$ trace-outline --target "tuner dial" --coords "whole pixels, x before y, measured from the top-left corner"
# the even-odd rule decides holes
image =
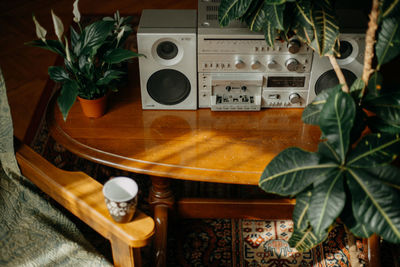
[[[288,51],[293,54],[294,54],[298,53],[301,47],[301,43],[300,41],[296,39],[293,39],[289,41],[288,46]]]
[[[278,67],[278,63],[274,60],[269,60],[267,63],[268,70],[269,69],[276,69]]]
[[[293,93],[289,95],[289,99],[290,103],[295,104],[300,102],[301,100],[301,96],[297,93]]]
[[[252,60],[251,67],[254,71],[255,70],[260,68],[261,67],[261,63],[259,61],[255,60],[253,62]]]
[[[245,67],[245,63],[241,60],[236,60],[235,62],[235,66],[237,69],[241,69]]]
[[[286,60],[285,64],[287,69],[289,70],[287,71],[296,71],[298,68],[300,64],[296,59],[293,58],[289,58],[291,59]]]

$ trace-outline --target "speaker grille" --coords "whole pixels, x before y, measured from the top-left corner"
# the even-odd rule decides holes
[[[322,91],[333,87],[339,84],[339,81],[334,70],[329,70],[321,75],[318,79],[315,85],[315,94],[317,95],[322,92]],[[350,87],[357,78],[356,75],[352,72],[346,69],[341,69],[348,85]]]
[[[175,105],[185,100],[188,96],[190,92],[190,83],[186,76],[180,72],[176,70],[170,69],[164,69],[156,72],[152,74],[148,80],[147,85],[147,90],[152,99],[161,104],[166,105]]]

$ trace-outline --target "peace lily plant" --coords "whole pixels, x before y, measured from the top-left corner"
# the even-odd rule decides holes
[[[322,242],[339,217],[345,225],[346,229],[358,237],[367,238],[374,233],[391,242],[400,244],[400,169],[392,164],[400,151],[400,86],[386,86],[380,68],[400,54],[400,0],[373,0],[367,32],[363,75],[352,84],[347,83],[336,61],[340,44],[339,29],[332,0],[222,0],[219,7],[219,21],[222,26],[228,25],[231,20],[238,19],[245,21],[251,30],[264,32],[267,44],[272,46],[277,38],[287,40],[293,33],[312,48],[321,56],[328,56],[338,77],[339,84],[333,88],[327,88],[310,104],[304,109],[302,118],[305,123],[318,125],[322,131],[321,141],[316,152],[309,152],[296,147],[288,148],[275,157],[266,167],[259,181],[259,186],[267,192],[296,198],[296,205],[293,214],[294,232],[288,244],[300,251],[307,250]]]
[[[120,17],[118,10],[113,17],[106,17],[85,27],[81,26],[81,15],[78,9],[78,0],[73,3],[73,10],[75,29],[71,24],[70,31],[70,41],[64,34],[64,27],[60,18],[52,11],[51,12],[55,32],[57,40],[46,39],[47,31],[40,25],[35,16],[32,17],[36,27],[36,34],[39,39],[28,43],[30,45],[46,49],[58,54],[64,58],[64,66],[53,66],[49,67],[48,72],[51,79],[62,84],[61,91],[58,97],[57,102],[65,121],[69,111],[78,96],[84,99],[97,99],[103,97],[111,90],[115,90],[119,81],[127,72],[121,67],[121,63],[140,55],[132,51],[123,48],[127,37],[132,31],[131,27],[127,24],[131,17]]]

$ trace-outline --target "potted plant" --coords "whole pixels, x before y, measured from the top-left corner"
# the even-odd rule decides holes
[[[272,47],[276,38],[287,39],[294,33],[321,56],[328,56],[340,83],[336,87],[328,89],[319,94],[314,101],[305,108],[302,118],[305,123],[318,125],[322,131],[321,141],[317,152],[310,152],[294,147],[284,150],[267,165],[259,181],[259,186],[267,192],[296,198],[296,204],[293,215],[294,232],[288,244],[300,251],[308,250],[323,241],[338,218],[345,224],[346,230],[356,236],[366,238],[374,233],[391,242],[400,244],[400,169],[392,164],[400,151],[400,86],[387,86],[384,82],[380,67],[400,55],[400,1],[373,0],[366,38],[366,45],[363,75],[352,84],[347,85],[341,70],[336,61],[337,49],[340,44],[339,29],[335,14],[335,10],[331,0],[320,1],[306,0],[289,1],[283,0],[250,0],[246,1],[222,0],[219,7],[219,21],[222,26],[227,25],[231,19],[239,19],[246,21],[250,29],[264,32],[267,43]]]
[[[120,65],[133,57],[141,56],[132,51],[123,48],[126,39],[132,30],[128,23],[131,17],[120,17],[118,10],[113,17],[106,17],[101,20],[92,23],[84,27],[80,23],[81,17],[78,7],[78,0],[73,3],[73,9],[74,21],[76,25],[75,29],[71,24],[70,31],[70,38],[63,36],[64,32],[64,27],[60,18],[51,11],[55,32],[58,39],[54,40],[46,39],[46,35],[47,31],[42,27],[34,16],[32,17],[36,27],[36,34],[39,39],[28,43],[29,45],[46,49],[58,54],[64,58],[64,66],[53,66],[49,67],[48,72],[51,79],[57,82],[61,83],[61,90],[57,100],[58,105],[65,121],[69,111],[77,97],[86,116],[94,118],[102,116],[105,110],[107,94],[112,90],[115,91],[121,78],[126,76],[126,71]],[[89,103],[90,107],[85,107]]]

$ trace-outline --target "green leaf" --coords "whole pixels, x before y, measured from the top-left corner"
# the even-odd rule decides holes
[[[374,176],[374,178],[381,181],[386,185],[391,187],[397,190],[400,190],[400,168],[393,165],[388,164],[386,165],[373,167],[365,169],[367,172]]]
[[[349,193],[347,199],[346,197],[346,202],[345,207],[344,207],[340,216],[341,221],[343,222],[354,235],[360,238],[366,238],[370,237],[373,233],[373,232],[369,230],[367,226],[357,221],[353,214],[351,198],[352,197]]]
[[[373,176],[364,169],[350,168],[352,169],[348,169],[348,178],[347,180],[352,197],[352,206],[353,212],[358,221],[367,226],[367,228],[381,236],[386,240],[395,243],[400,243],[400,199],[399,192],[391,187],[386,185],[380,181],[376,180]]]
[[[377,97],[365,99],[363,103],[365,108],[375,113],[379,117],[387,122],[397,125],[400,121],[400,93],[389,93],[387,94],[383,94]]]
[[[29,45],[34,47],[38,47],[51,51],[64,57],[66,56],[65,53],[64,49],[61,43],[57,40],[46,40],[46,42],[44,42],[41,40],[36,40],[26,43],[26,45]]]
[[[109,84],[112,81],[116,79],[118,79],[126,73],[122,71],[113,70],[109,70],[105,72],[103,77],[97,81],[96,85],[100,86]]]
[[[375,98],[381,95],[382,91],[383,77],[381,73],[377,71],[375,71],[371,76],[368,82],[366,99]]]
[[[326,142],[320,142],[318,146],[318,153],[320,156],[320,163],[335,162],[339,165],[341,162],[340,156],[337,154],[334,148],[329,142],[325,141]]]
[[[366,121],[367,116],[363,109],[358,104],[356,107],[356,113],[354,123],[350,133],[350,143],[352,144],[358,140],[361,136],[366,127],[367,126]]]
[[[293,213],[292,217],[295,228],[299,229],[300,230],[305,230],[308,226],[307,212],[309,208],[310,204],[311,194],[312,196],[311,190],[305,190],[297,195],[296,198],[296,204]]]
[[[57,82],[65,82],[69,80],[70,80],[69,74],[66,71],[63,67],[59,66],[50,66],[48,69],[48,73],[51,79]]]
[[[312,23],[314,27],[314,39],[310,45],[316,50],[318,54],[322,56],[329,55],[333,55],[335,46],[339,35],[339,29],[338,24],[335,17],[334,10],[331,5],[329,1],[322,1],[320,2],[316,1],[313,8],[311,13]]]
[[[280,5],[285,3],[287,1],[285,0],[265,0],[265,3],[269,5]]]
[[[343,171],[338,168],[331,171],[326,179],[313,188],[310,202],[310,206],[307,212],[307,218],[309,219],[310,223],[313,228],[313,232],[318,235],[323,234],[327,229],[336,219],[340,214],[345,204],[346,195],[345,195],[343,183],[344,180],[343,175]]]
[[[61,92],[57,99],[57,102],[60,110],[63,116],[65,122],[69,112],[69,111],[74,103],[78,94],[78,85],[76,81],[70,80],[64,83],[61,89]]]
[[[133,52],[133,51],[120,48],[117,48],[106,52],[108,53],[106,53],[104,56],[104,61],[107,63],[112,64],[116,64],[138,56],[142,56],[144,55],[140,54]]]
[[[293,29],[296,33],[297,36],[303,41],[309,44],[311,43],[311,42],[314,38],[314,32],[311,11],[312,4],[311,0],[299,0],[301,1],[296,1],[294,4],[294,23]]]
[[[349,153],[348,159],[347,166],[363,168],[367,168],[389,163],[393,161],[400,151],[400,139],[399,135],[382,134],[378,133],[379,134],[370,134],[366,136],[357,144],[356,148]]]
[[[395,16],[399,17],[400,13],[400,0],[384,0],[382,6],[382,11],[381,9],[382,17],[386,18],[385,17]]]
[[[384,64],[388,62],[396,57],[400,54],[400,20],[396,17],[389,17],[384,19],[381,25],[377,38],[377,42],[375,46],[376,50],[376,54],[378,62],[377,69],[379,70],[382,64]]]
[[[251,15],[247,18],[246,23],[247,23],[250,30],[253,31],[261,31],[264,27],[266,19],[264,9],[265,1],[262,1],[260,5],[253,11],[255,12],[251,12]]]
[[[274,27],[272,26],[271,22],[267,21],[266,20],[263,30],[264,34],[267,45],[273,48],[274,46],[275,41],[278,34]]]
[[[221,26],[227,26],[231,20],[233,20],[237,19],[241,17],[245,14],[249,7],[252,2],[252,0],[222,0],[219,6],[218,13],[218,19]]]
[[[97,51],[104,43],[114,26],[112,22],[108,21],[104,21],[100,20],[102,21],[97,21],[91,24],[85,28],[81,34],[79,39],[74,49],[75,54],[78,55],[90,53],[93,56]]]
[[[265,191],[269,193],[274,193],[287,196],[290,195],[294,195],[302,191],[316,180],[321,179],[325,179],[330,171],[338,165],[334,163],[330,163],[320,164],[318,154],[305,151],[295,147],[291,147],[283,151],[270,162],[263,172],[258,185]]]
[[[329,96],[335,93],[340,90],[341,90],[341,86],[340,84],[332,88],[324,90],[319,94],[316,97],[313,101],[313,102],[308,105],[307,105],[302,114],[302,118],[303,122],[308,124],[315,125],[319,125],[319,122],[320,114]]]
[[[271,23],[271,27],[280,30],[285,30],[284,26],[283,21],[285,6],[284,4],[265,4],[263,8],[265,13],[265,18]]]
[[[350,95],[341,91],[337,91],[336,93],[332,94],[328,97],[327,101],[322,110],[320,116],[320,127],[322,132],[324,136],[333,147],[340,158],[342,163],[344,163],[349,146],[350,142],[350,132],[352,128],[355,116],[356,109],[354,101]]]
[[[376,116],[372,116],[367,118],[367,123],[370,129],[374,132],[379,132],[384,133],[395,134],[400,133],[400,122],[397,123],[393,122],[389,122],[382,119]]]
[[[71,25],[70,29],[71,39],[71,46],[73,50],[76,45],[79,39],[79,35]]]
[[[363,78],[357,78],[353,83],[350,88],[350,92],[354,99],[357,100],[361,98],[361,94],[362,90],[365,86],[365,84],[362,79]]]
[[[298,229],[295,227],[292,235],[288,242],[290,246],[291,247],[296,249],[297,251],[302,252],[308,251],[312,248],[319,244],[327,238],[328,234],[328,232],[326,232],[319,236],[314,234],[311,226],[310,225],[307,229],[303,230]]]

